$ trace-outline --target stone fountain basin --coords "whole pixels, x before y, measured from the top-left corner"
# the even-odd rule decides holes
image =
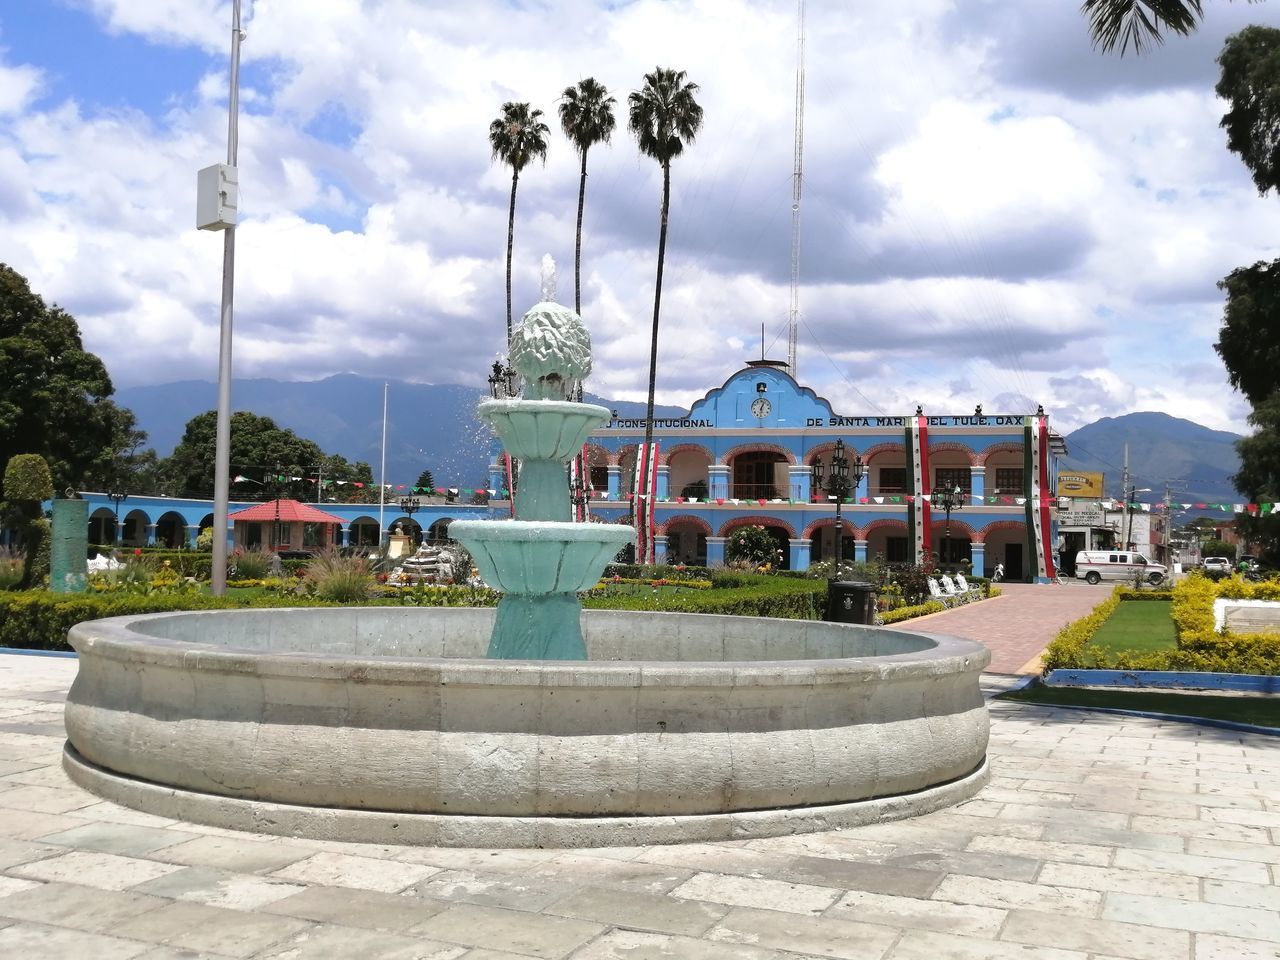
[[[588,662],[481,660],[492,628],[493,609],[376,607],[187,612],[115,618],[78,624],[69,633],[80,667],[67,701],[65,767],[74,780],[103,796],[156,814],[240,829],[364,841],[489,846],[624,844],[767,835],[838,827],[924,812],[971,796],[985,783],[988,717],[977,680],[990,655],[980,644],[953,638],[831,623],[646,612],[586,611],[581,618]]]
[[[459,520],[450,525],[450,535],[464,544],[471,554],[486,584],[507,594],[579,593],[595,586],[604,567],[623,547],[634,540],[634,530],[628,526],[592,523],[506,520]]]
[[[609,409],[598,405],[569,401],[508,399],[483,401],[477,408],[478,415],[491,424],[508,453],[520,459],[565,461],[579,453],[592,430],[609,420],[611,413]]]

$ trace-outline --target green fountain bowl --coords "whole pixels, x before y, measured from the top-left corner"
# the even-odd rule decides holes
[[[611,419],[611,411],[603,406],[565,401],[508,399],[483,401],[478,408],[478,415],[489,423],[498,435],[506,451],[517,458],[564,461],[579,452],[592,430]]]
[[[605,566],[621,548],[635,539],[632,527],[611,524],[505,520],[454,521],[449,534],[463,544],[471,554],[485,583],[508,594],[530,595],[552,593],[577,593],[594,587]]]

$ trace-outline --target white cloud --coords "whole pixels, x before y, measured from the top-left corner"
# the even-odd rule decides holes
[[[705,130],[675,165],[658,381],[660,402],[691,402],[759,351],[760,323],[771,356],[784,350],[788,297],[795,6],[786,0],[643,0],[621,5],[575,0],[549,5],[425,4],[411,0],[266,0],[246,7],[240,160],[244,222],[238,238],[236,369],[239,375],[318,376],[342,370],[479,384],[503,340],[505,247],[510,171],[491,163],[486,129],[504,99],[527,99],[544,110],[553,135],[547,162],[520,177],[514,272],[516,314],[536,296],[538,259],[549,250],[561,264],[561,299],[570,300],[578,160],[557,129],[556,98],[566,85],[593,74],[614,89],[621,121],[612,144],[591,151],[584,247],[584,309],[597,348],[593,392],[633,400],[645,394],[661,176],[625,130],[625,96],[655,64],[682,67],[701,88]],[[1217,126],[1221,111],[1198,63],[1227,28],[1168,45],[1140,84],[1143,60],[1119,65],[1087,50],[1084,21],[1055,0],[998,0],[963,6],[945,0],[872,0],[845,11],[809,6],[801,354],[801,376],[843,410],[967,409],[1007,402],[1044,402],[1060,428],[1149,406],[1221,427],[1243,427],[1212,347],[1221,306],[1214,282],[1235,266],[1277,255],[1274,201],[1260,201]],[[54,66],[0,51],[0,224],[6,260],[80,319],[88,342],[122,384],[214,375],[221,238],[193,231],[194,172],[225,154],[229,8],[226,0],[79,0],[110,39],[127,34],[191,55],[189,87],[165,91],[165,112],[149,115],[127,95],[87,90],[49,100],[42,79]],[[1058,33],[1047,41],[1033,31],[1038,16]]]

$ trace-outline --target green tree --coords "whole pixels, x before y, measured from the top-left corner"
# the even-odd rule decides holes
[[[660,67],[645,75],[643,86],[629,95],[629,128],[636,137],[641,152],[661,164],[663,184],[651,343],[644,450],[652,444],[660,308],[670,201],[670,163],[683,152],[686,142],[692,143],[701,127],[704,112],[693,95],[699,90],[697,84],[687,81],[685,72]]]
[[[1132,46],[1135,53],[1141,53],[1153,44],[1163,44],[1163,32],[1170,32],[1185,36],[1194,31],[1203,17],[1202,0],[1084,0],[1081,10],[1089,18],[1092,41],[1105,52],[1111,52],[1118,44],[1122,55]]]
[[[4,472],[4,483],[7,499],[6,512],[17,529],[25,555],[23,585],[29,587],[36,586],[48,575],[50,526],[42,513],[42,502],[53,497],[54,489],[49,467],[43,457],[37,454],[18,454],[9,459]]]
[[[516,194],[521,171],[535,158],[545,161],[549,127],[541,121],[542,111],[534,109],[526,102],[507,102],[502,105],[500,116],[491,123],[489,131],[492,158],[512,168],[512,183],[510,197],[506,265],[507,342],[510,346],[513,326],[512,313],[512,267]]]
[[[427,493],[433,493],[437,487],[431,470],[426,469],[422,471],[414,485],[415,492],[420,491]]]
[[[262,487],[256,487],[274,495],[277,490],[281,496],[306,496],[307,473],[311,478],[326,455],[316,443],[297,436],[293,431],[279,427],[272,419],[244,411],[232,413],[230,456],[232,475],[243,475],[255,481],[262,481]],[[209,497],[213,491],[216,430],[216,411],[210,410],[191,419],[186,425],[183,436],[164,466],[170,494]]]
[[[1280,386],[1280,344],[1277,340],[1277,320],[1280,316],[1280,259],[1269,263],[1260,261],[1250,266],[1236,269],[1217,285],[1227,293],[1222,325],[1214,347],[1227,369],[1229,381],[1255,407],[1267,400]]]
[[[1255,429],[1252,434],[1236,442],[1241,464],[1239,472],[1233,477],[1234,484],[1250,503],[1280,503],[1280,390],[1254,406],[1248,422]],[[1258,543],[1269,565],[1280,565],[1280,514],[1270,513],[1257,516],[1247,514],[1237,517],[1237,528],[1247,540]]]
[[[45,457],[55,489],[85,488],[92,479],[113,468],[113,461],[121,451],[134,449],[146,436],[135,429],[134,415],[108,399],[115,390],[100,358],[84,349],[76,319],[56,306],[48,306],[40,296],[32,292],[25,278],[0,262],[0,424],[0,462],[7,463],[14,454],[35,453]]]
[[[1221,68],[1220,79],[1214,88],[1217,95],[1229,104],[1220,124],[1228,133],[1228,148],[1239,156],[1251,173],[1260,195],[1274,189],[1280,191],[1280,30],[1259,26],[1249,26],[1227,39],[1217,61]]]
[[[580,156],[580,172],[575,241],[575,312],[581,314],[581,249],[583,217],[587,176],[587,155],[590,147],[598,143],[608,143],[616,124],[613,108],[616,101],[608,92],[607,88],[589,76],[576,85],[565,87],[558,110],[562,128]]]

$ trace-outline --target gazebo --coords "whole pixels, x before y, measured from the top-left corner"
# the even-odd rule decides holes
[[[332,547],[338,540],[337,531],[344,521],[340,518],[295,500],[277,498],[228,515],[228,519],[233,522],[234,535],[233,540],[235,548],[245,550],[265,548],[275,551],[317,551]]]

